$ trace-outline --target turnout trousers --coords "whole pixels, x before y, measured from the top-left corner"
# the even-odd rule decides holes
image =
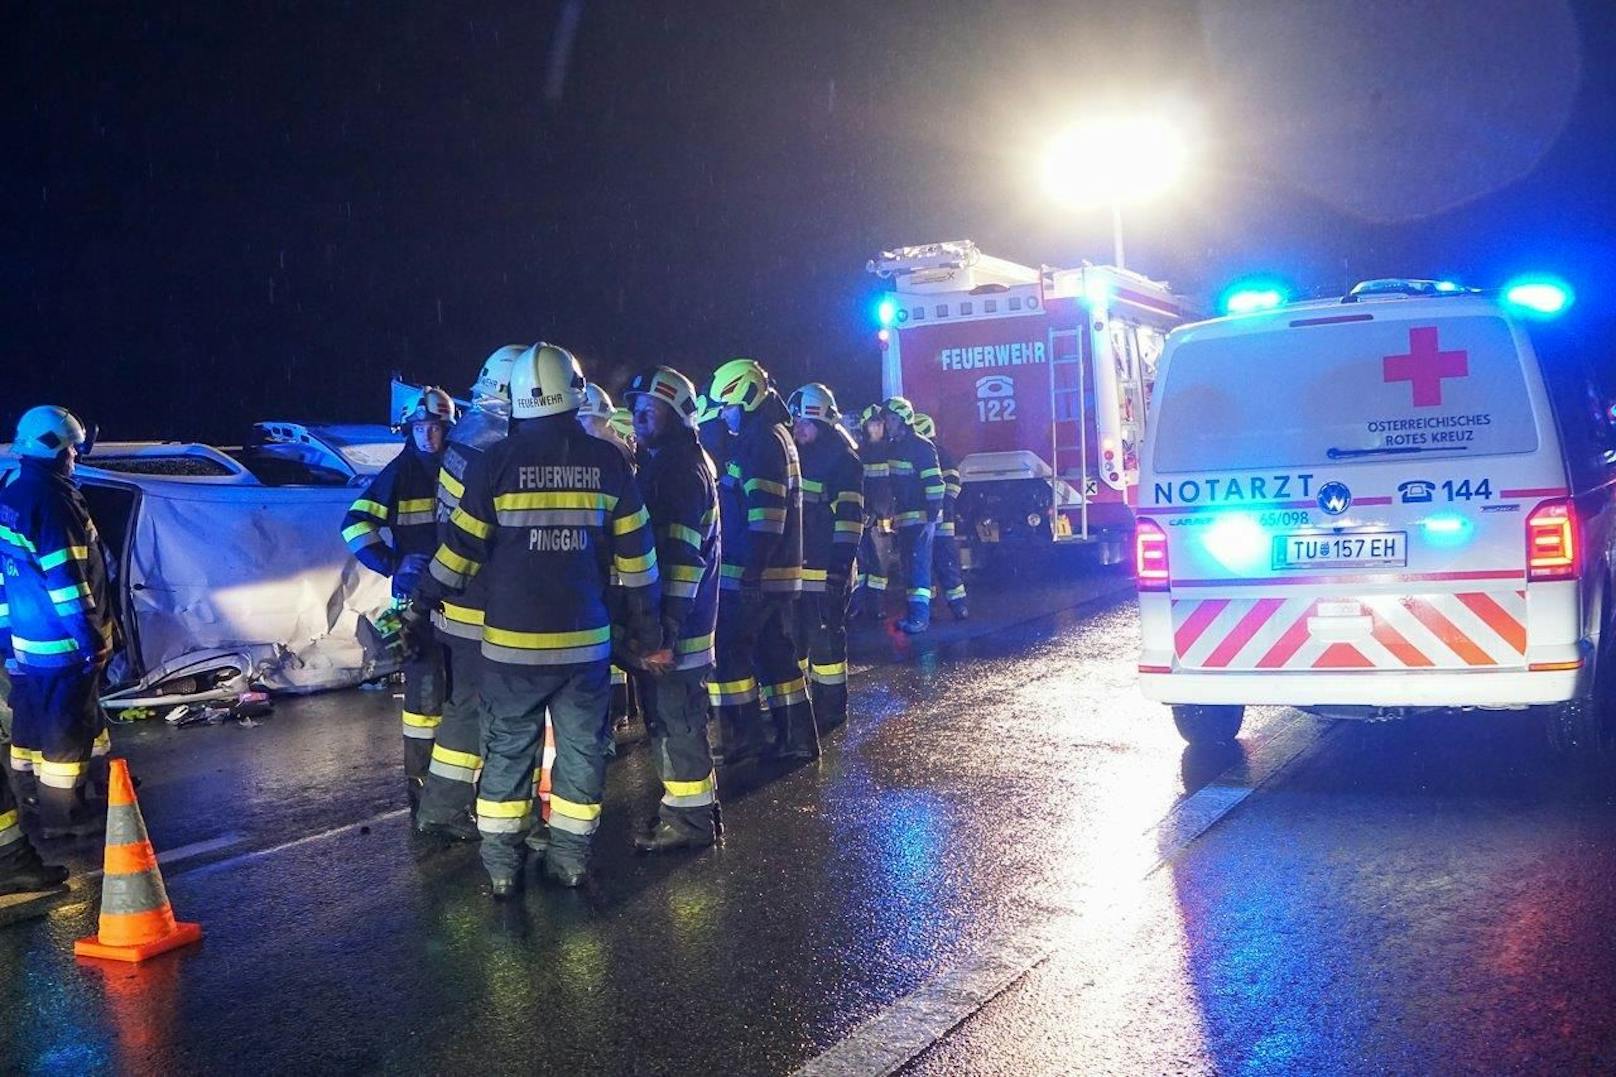
[[[935,522],[901,528],[897,533],[897,541],[907,598],[912,610],[918,604],[929,606],[933,593],[932,584],[933,550],[936,527]]]
[[[712,840],[715,836],[714,820],[717,788],[716,777],[707,731],[709,712],[708,683],[713,668],[705,665],[696,669],[674,671],[659,678],[638,670],[632,674],[645,718],[655,764],[664,790],[657,811],[657,819],[682,832]]]
[[[434,742],[441,724],[447,688],[447,675],[444,648],[434,641],[423,646],[419,652],[403,663],[404,693],[402,723],[404,766],[412,812],[418,807],[420,792],[429,768]]]
[[[13,730],[9,761],[22,789],[26,790],[26,777],[31,775],[38,799],[41,821],[47,829],[80,824],[105,810],[106,756],[111,746],[98,698],[104,667],[88,668],[76,667],[55,669],[29,668],[12,679]]]
[[[521,869],[525,855],[524,837],[535,824],[535,769],[543,741],[547,708],[554,729],[556,756],[551,778],[548,858],[563,869],[580,872],[587,868],[592,837],[598,826],[604,788],[611,688],[608,662],[602,661],[575,673],[553,673],[485,663],[480,673],[483,764],[476,804],[483,862],[492,878],[512,877]]]
[[[0,774],[0,878],[4,878],[9,871],[28,865],[33,861],[31,843],[22,829],[18,801],[7,775]]]
[[[794,640],[796,595],[757,593],[744,597],[740,590],[723,590],[720,597],[716,635],[716,668],[708,690],[719,732],[718,760],[727,766],[757,758],[772,746],[765,732],[759,700],[767,704],[773,729],[772,752],[777,755],[817,755],[818,740],[806,683]]]
[[[951,607],[966,600],[967,596],[960,565],[960,558],[956,532],[957,523],[953,520],[945,520],[937,525],[934,544],[933,561],[936,586],[942,590],[943,596]]]
[[[882,614],[889,583],[889,568],[892,558],[893,535],[881,529],[879,520],[868,520],[864,529],[857,552],[857,588],[860,594],[860,609],[863,614],[879,619]]]
[[[842,724],[847,719],[847,621],[850,592],[847,585],[831,581],[824,592],[805,591],[799,600],[798,643],[806,658],[814,716],[819,732],[824,733]]]
[[[482,765],[482,726],[479,687],[483,663],[479,642],[460,639],[434,644],[442,649],[447,692],[435,740],[431,743],[430,758],[418,812],[420,821],[440,824],[469,815],[473,809],[478,778]]]

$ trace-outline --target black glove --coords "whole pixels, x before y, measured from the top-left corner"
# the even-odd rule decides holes
[[[431,609],[418,599],[413,599],[400,609],[401,639],[406,657],[412,658],[420,654],[430,645],[432,636]]]

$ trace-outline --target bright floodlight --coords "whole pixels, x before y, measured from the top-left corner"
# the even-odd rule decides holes
[[[1181,134],[1171,125],[1157,118],[1097,118],[1074,126],[1051,143],[1044,161],[1044,185],[1052,198],[1077,208],[1093,208],[1142,202],[1158,196],[1179,180],[1187,161],[1187,148]]]

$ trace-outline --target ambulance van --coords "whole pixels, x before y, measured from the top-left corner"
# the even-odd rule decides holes
[[[1362,283],[1343,299],[1298,303],[1181,327],[1170,335],[1160,367],[1142,465],[1135,553],[1143,631],[1140,682],[1146,697],[1169,704],[1182,736],[1193,744],[1233,740],[1247,705],[1288,705],[1333,717],[1389,718],[1433,709],[1540,709],[1556,748],[1607,752],[1616,638],[1610,628],[1616,447],[1609,400],[1578,360],[1539,358],[1519,313],[1505,299],[1438,282],[1393,280]]]

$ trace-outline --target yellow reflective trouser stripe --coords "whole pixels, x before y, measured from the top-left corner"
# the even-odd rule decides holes
[[[491,627],[485,627],[484,636],[485,641],[501,646],[531,649],[551,649],[579,647],[609,642],[611,634],[610,626],[581,631],[548,633],[515,631]]]
[[[478,798],[476,802],[476,812],[480,818],[495,819],[519,819],[531,813],[532,802],[530,799],[510,801],[492,801]]]
[[[801,578],[806,581],[818,581],[822,582],[828,580],[828,571],[824,569],[809,568],[805,567],[801,569]]]
[[[703,575],[703,568],[699,566],[673,565],[660,566],[663,577],[667,580],[678,582],[698,583]]]
[[[811,664],[811,672],[817,676],[832,676],[846,673],[848,664],[844,661],[830,664]]]
[[[42,556],[39,560],[39,566],[42,571],[49,571],[64,564],[70,560],[87,560],[89,555],[88,546],[71,546]]]
[[[407,711],[402,712],[403,736],[418,739],[433,739],[435,731],[442,721],[441,715],[426,715]]]
[[[92,758],[103,756],[109,753],[111,748],[111,742],[109,732],[105,728],[98,733],[92,744]]]
[[[462,483],[446,470],[440,470],[439,479],[440,484],[457,501],[464,495],[464,487]]]
[[[714,645],[715,633],[709,633],[703,636],[686,638],[678,640],[675,649],[677,654],[691,654],[698,653],[708,650]]]
[[[34,763],[40,756],[39,752],[13,744],[10,749],[10,758],[12,767],[17,770],[24,771],[31,770]]]
[[[482,766],[482,761],[481,757],[473,753],[457,751],[444,747],[441,743],[435,743],[432,752],[432,759],[456,766],[474,770]]]
[[[88,762],[53,762],[35,757],[33,769],[40,783],[55,788],[73,788],[88,771]]]
[[[462,507],[457,507],[451,515],[450,522],[469,534],[481,539],[486,539],[493,531],[492,525],[483,522],[470,514]]]
[[[715,774],[710,773],[701,779],[692,781],[664,780],[663,784],[666,792],[673,796],[695,796],[712,792],[716,787]]]
[[[743,489],[748,493],[760,490],[778,497],[785,497],[787,493],[787,488],[784,484],[761,478],[747,479],[743,484]]]
[[[601,813],[601,805],[597,803],[583,803],[570,801],[551,792],[550,805],[552,818],[558,814],[569,818],[586,821],[592,821],[598,819]]]
[[[385,523],[389,518],[388,510],[385,505],[368,499],[359,499],[352,504],[349,511],[371,516]]]
[[[532,805],[532,800],[503,801],[491,801],[478,798],[476,804],[479,830],[486,833],[519,833],[526,828]]]

